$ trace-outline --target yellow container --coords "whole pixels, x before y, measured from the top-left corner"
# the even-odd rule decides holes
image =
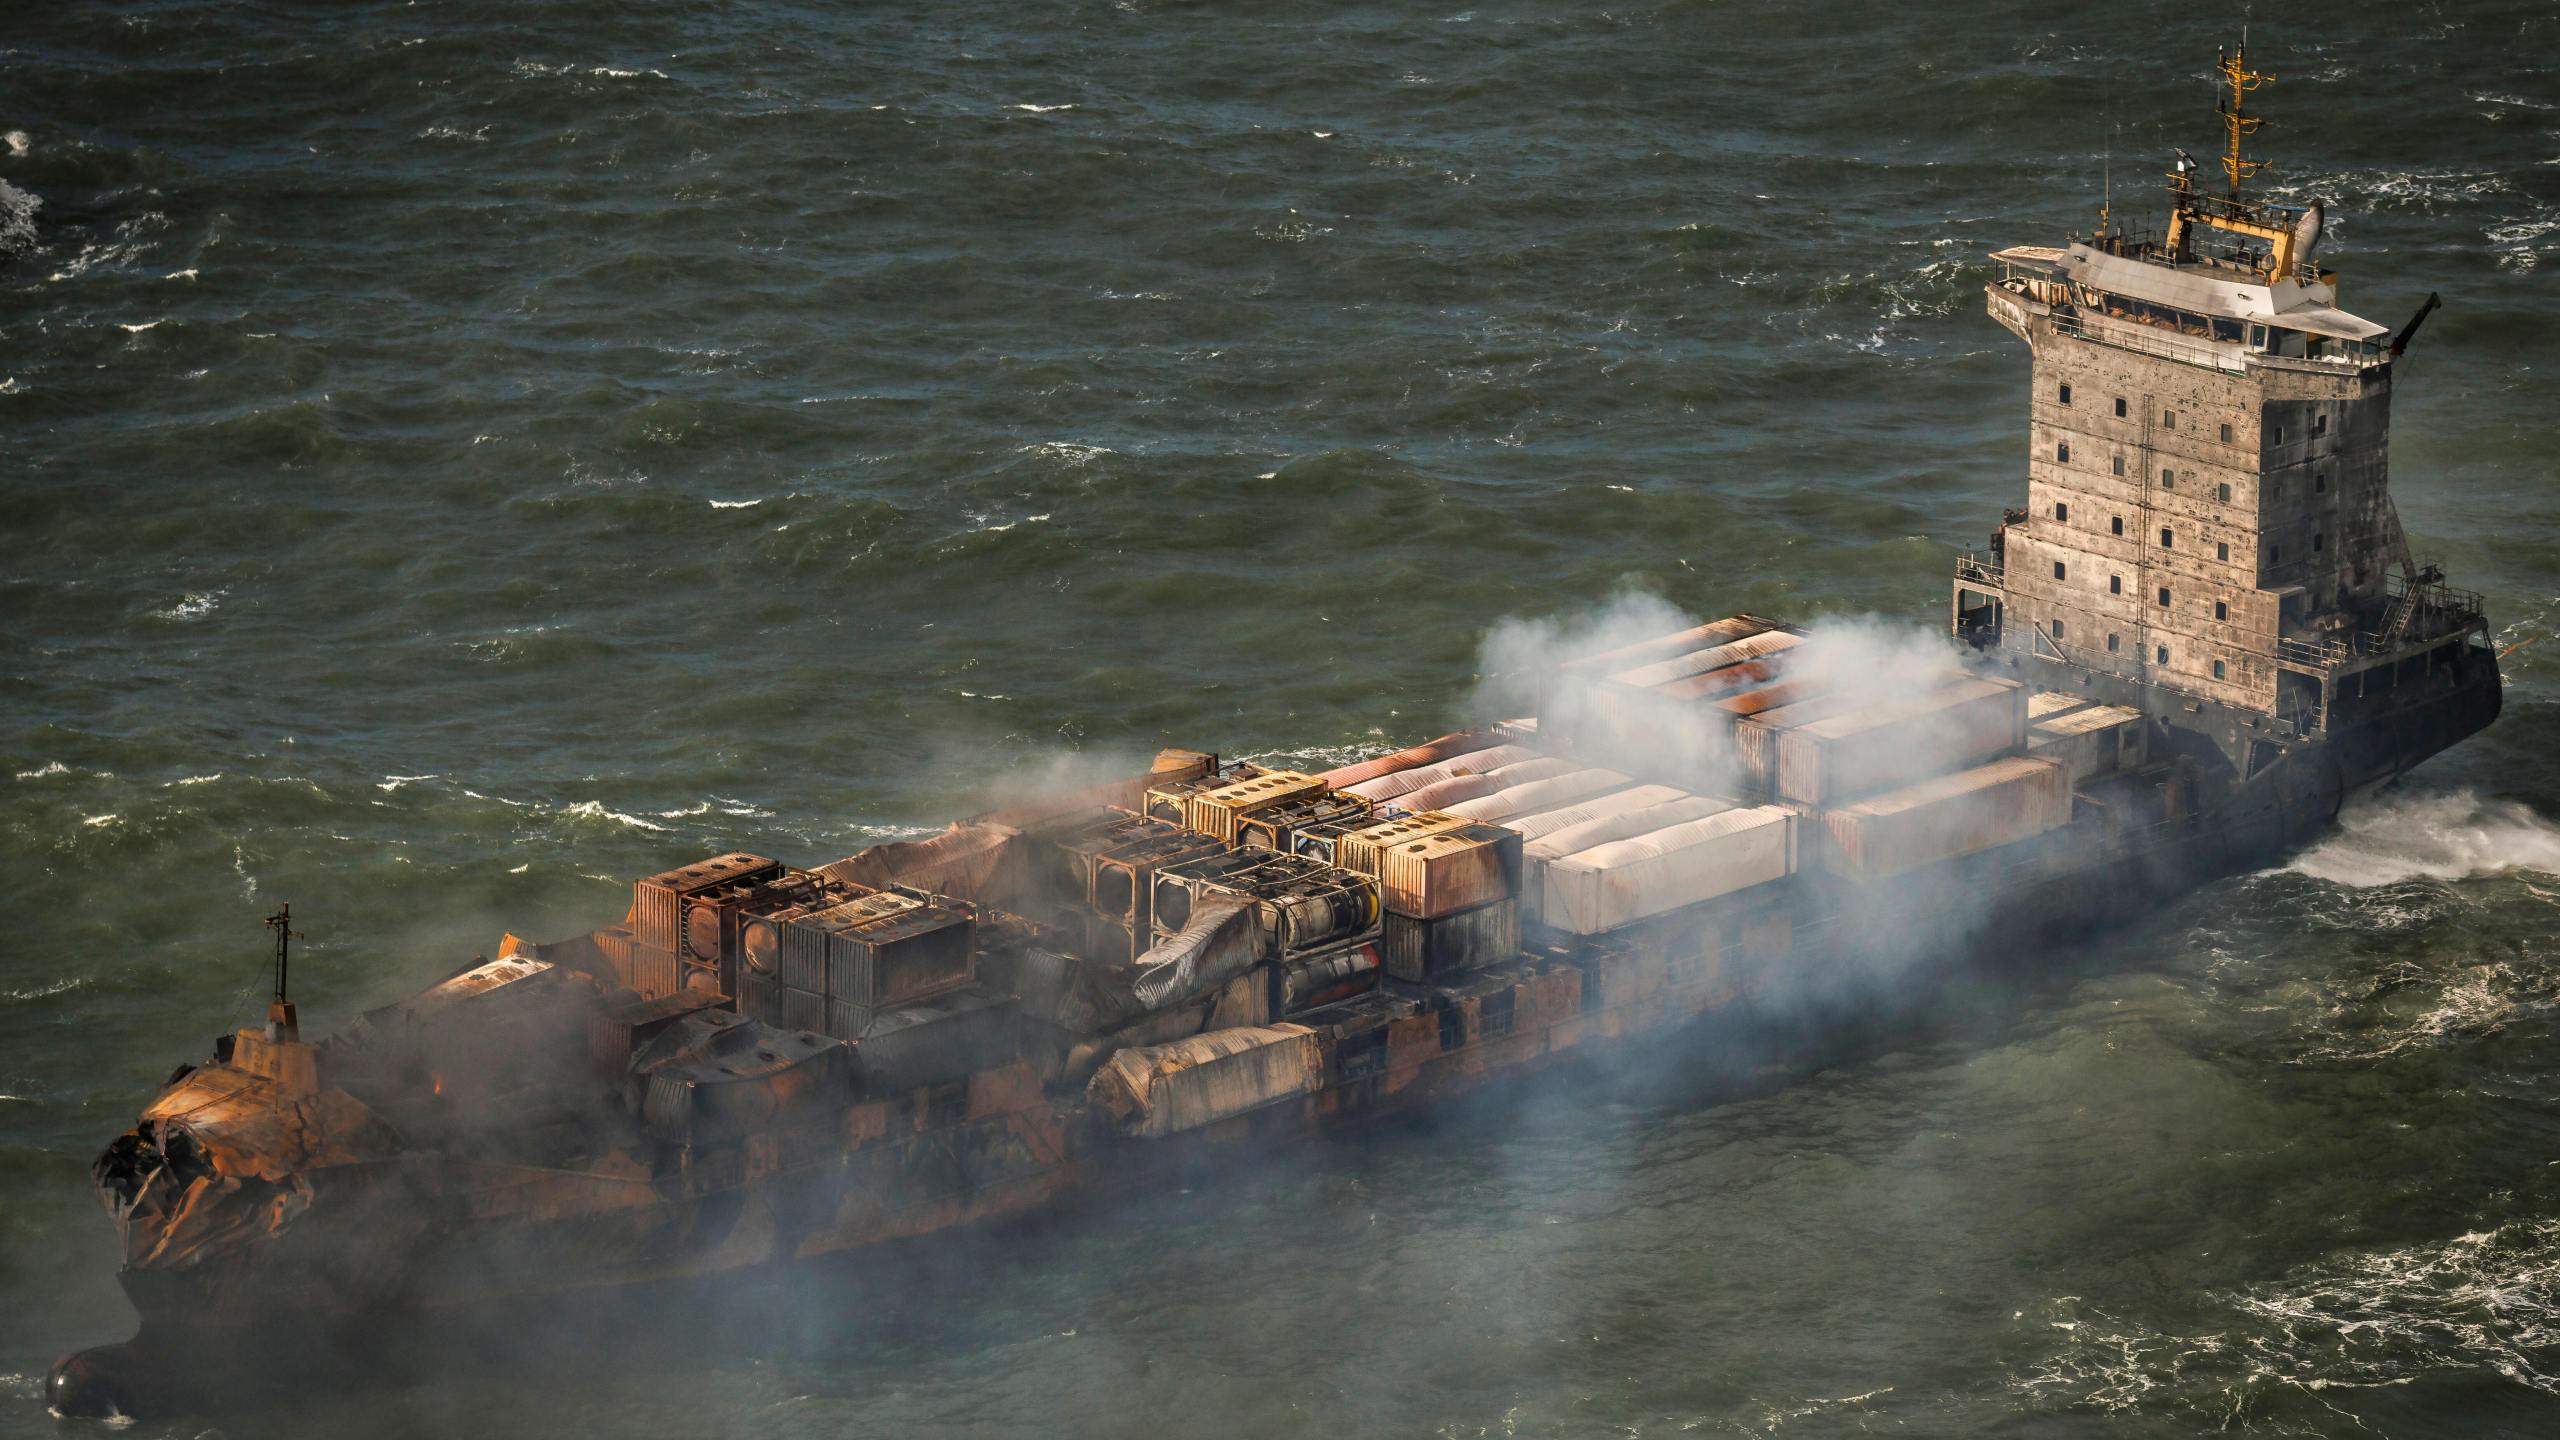
[[[1381,821],[1375,825],[1343,833],[1336,839],[1332,864],[1374,877],[1380,874],[1380,856],[1384,849],[1397,843],[1461,827],[1471,823],[1463,817],[1439,812],[1425,812]]]
[[[1382,851],[1380,881],[1386,911],[1418,919],[1433,919],[1509,899],[1513,895],[1521,844],[1516,833],[1493,826],[1472,824],[1395,844]]]
[[[1327,793],[1329,788],[1319,777],[1301,772],[1271,771],[1229,784],[1190,794],[1187,821],[1189,828],[1231,844],[1236,838],[1237,824],[1243,817],[1293,801]]]

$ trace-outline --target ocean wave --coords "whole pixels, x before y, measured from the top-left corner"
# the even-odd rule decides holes
[[[2482,797],[2467,789],[2396,791],[2350,804],[2340,816],[2337,831],[2295,858],[2286,869],[2313,878],[2358,889],[2385,887],[2422,879],[2456,880],[2522,869],[2560,875],[2560,828],[2520,803]]]
[[[169,607],[150,612],[152,618],[176,622],[190,622],[201,619],[215,611],[227,590],[217,590],[208,592],[190,592]]]
[[[568,805],[557,812],[566,817],[605,820],[629,827],[654,832],[665,833],[671,828],[651,820],[606,808],[599,802],[590,800]]]
[[[40,240],[36,217],[43,204],[39,197],[0,180],[0,256],[11,256],[32,251]],[[22,132],[11,132],[13,141],[23,141]]]

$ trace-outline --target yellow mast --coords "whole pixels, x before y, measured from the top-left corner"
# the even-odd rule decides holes
[[[2231,98],[2220,109],[2226,123],[2227,147],[2224,162],[2231,199],[2238,200],[2243,180],[2263,169],[2267,162],[2242,159],[2243,137],[2253,134],[2262,122],[2245,114],[2245,95],[2276,79],[2272,75],[2249,71],[2245,65],[2245,38],[2241,45],[2227,54],[2218,52],[2217,67],[2227,79],[2231,89]]]

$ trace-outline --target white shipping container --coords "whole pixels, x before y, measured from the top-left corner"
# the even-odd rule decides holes
[[[1643,785],[1584,800],[1574,804],[1515,817],[1503,823],[1520,833],[1525,841],[1533,841],[1546,834],[1588,821],[1661,805],[1681,798],[1688,793],[1669,785]]]
[[[1829,869],[1855,879],[1881,879],[2048,832],[2070,822],[2073,796],[2067,772],[2061,762],[2019,755],[1905,787],[1824,814]]]
[[[2030,727],[2029,754],[2059,761],[2065,765],[2074,788],[2092,778],[2139,766],[2147,751],[2147,729],[2141,711],[2119,706],[2090,706],[2040,720]]]
[[[1776,747],[1778,795],[1805,805],[1825,806],[1953,770],[2025,744],[2026,689],[2017,682],[1987,678],[1959,682],[1906,699],[1861,708],[1780,733]]]
[[[1511,786],[1484,797],[1447,806],[1447,812],[1490,823],[1505,823],[1513,818],[1596,796],[1628,785],[1631,777],[1616,771],[1588,767],[1524,784]]]
[[[1576,761],[1555,757],[1537,757],[1522,760],[1476,775],[1463,775],[1429,785],[1394,799],[1391,803],[1406,810],[1445,810],[1456,803],[1477,799],[1522,785],[1586,768]]]
[[[1525,844],[1521,890],[1525,912],[1534,915],[1542,914],[1544,871],[1548,862],[1618,840],[1651,833],[1737,808],[1733,801],[1689,794],[1666,787],[1642,787],[1648,790],[1670,791],[1674,799],[1601,816],[1549,831]]]
[[[1763,806],[1728,811],[1643,835],[1615,841],[1550,862],[1545,871],[1541,904],[1548,927],[1576,935],[1602,933],[1740,890],[1786,878],[1796,867],[1797,815],[1784,807]]]
[[[1647,689],[1781,652],[1804,643],[1804,637],[1786,631],[1768,631],[1723,643],[1712,647],[1618,672],[1607,677],[1611,686]]]
[[[1499,745],[1432,763],[1394,772],[1342,788],[1348,793],[1375,801],[1395,799],[1440,781],[1464,775],[1480,774],[1535,757],[1537,753],[1521,745]]]

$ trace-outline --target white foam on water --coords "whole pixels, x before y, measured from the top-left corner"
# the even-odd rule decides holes
[[[166,273],[162,278],[166,280],[184,280],[193,281],[199,277],[199,270],[193,267]]]
[[[750,508],[764,503],[762,498],[730,501],[712,500],[708,502],[712,509],[737,509]]]
[[[70,767],[57,760],[48,762],[39,768],[15,772],[15,778],[22,781],[72,773]]]
[[[163,788],[186,787],[216,782],[223,778],[222,771],[208,774],[189,776],[165,783]]]
[[[1027,103],[1013,104],[1010,108],[1031,113],[1051,113],[1076,109],[1073,103],[1046,106]]]
[[[198,620],[213,612],[217,607],[225,591],[218,590],[211,592],[195,592],[187,594],[178,602],[164,609],[151,612],[154,618],[183,622]]]
[[[30,138],[24,130],[13,129],[0,136],[0,143],[5,143],[9,154],[14,158],[22,158],[30,152]]]
[[[117,322],[119,328],[131,334],[137,334],[145,332],[165,323],[165,317],[147,322],[136,324]]]
[[[605,808],[598,802],[590,800],[563,807],[560,813],[568,817],[609,820],[629,827],[656,832],[665,832],[670,828],[650,820]]]
[[[2387,886],[2420,879],[2452,880],[2526,869],[2560,876],[2560,827],[2517,802],[2484,798],[2467,788],[2445,790],[2396,791],[2350,804],[2339,818],[2338,830],[2294,859],[2286,869],[2335,884],[2359,888]]]
[[[94,828],[103,827],[117,822],[120,818],[119,814],[111,813],[83,817],[82,822],[84,826]]]

